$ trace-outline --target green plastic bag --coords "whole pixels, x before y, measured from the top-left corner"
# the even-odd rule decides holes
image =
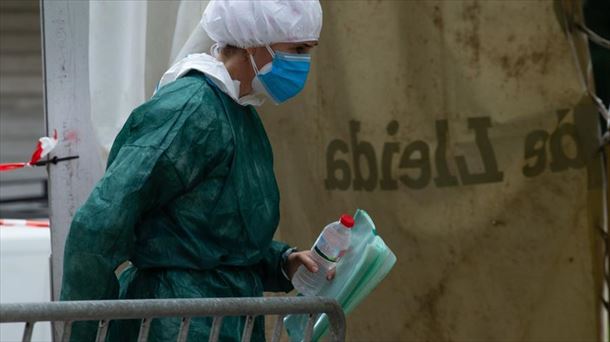
[[[365,211],[359,209],[354,216],[355,224],[352,230],[352,235],[348,251],[337,264],[337,271],[335,279],[324,286],[318,296],[336,299],[347,315],[378,285],[394,266],[396,259],[394,254],[377,234],[373,221]],[[302,341],[308,318],[308,315],[290,315],[283,319],[291,341]],[[315,321],[312,337],[313,341],[317,341],[328,331],[329,323],[327,316],[323,314]]]

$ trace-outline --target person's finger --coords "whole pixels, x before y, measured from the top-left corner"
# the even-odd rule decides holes
[[[298,256],[301,262],[309,271],[313,273],[317,272],[319,268],[317,264],[310,256],[305,253],[302,254]]]
[[[325,278],[330,281],[334,279],[336,274],[336,268],[333,268],[327,272],[327,277]]]

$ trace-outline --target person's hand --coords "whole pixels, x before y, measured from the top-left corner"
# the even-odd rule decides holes
[[[308,250],[307,251],[303,251],[291,253],[287,258],[286,263],[286,270],[290,279],[291,279],[301,265],[304,265],[309,271],[313,273],[318,272],[319,268],[316,262],[311,256],[312,251]],[[327,272],[327,279],[332,280],[335,276],[335,267]]]

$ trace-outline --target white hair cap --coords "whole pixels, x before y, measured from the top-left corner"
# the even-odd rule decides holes
[[[230,45],[242,48],[255,47],[285,42],[318,41],[322,25],[322,10],[318,0],[302,0],[230,1],[211,0],[204,12],[200,23],[211,39],[222,46]]]

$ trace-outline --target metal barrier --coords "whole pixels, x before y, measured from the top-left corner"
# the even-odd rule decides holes
[[[147,341],[150,325],[152,318],[171,317],[178,317],[182,318],[177,341],[186,341],[191,317],[214,317],[208,341],[217,341],[224,316],[246,316],[246,321],[242,335],[242,341],[250,341],[255,316],[264,315],[277,315],[271,341],[279,341],[283,328],[283,317],[289,314],[309,314],[309,319],[304,336],[306,341],[311,339],[313,327],[317,314],[323,313],[329,316],[331,341],[345,341],[345,316],[340,306],[335,300],[321,297],[271,297],[269,298],[229,298],[118,300],[84,301],[2,304],[0,308],[0,323],[26,322],[22,341],[30,341],[35,323],[44,321],[64,322],[64,330],[62,341],[69,341],[71,333],[71,326],[74,321],[99,321],[96,342],[105,341],[109,321],[120,319],[142,319],[138,341]]]

